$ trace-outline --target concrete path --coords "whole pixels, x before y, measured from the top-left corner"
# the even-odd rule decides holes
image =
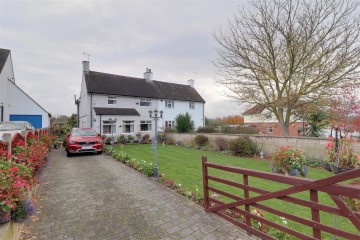
[[[105,155],[84,155],[67,158],[64,149],[54,150],[50,153],[50,161],[43,174],[43,179],[38,191],[37,198],[38,214],[25,227],[21,239],[94,239],[98,240],[105,239],[191,239],[255,239],[242,230],[214,215],[205,213],[201,207],[164,187],[125,165]]]

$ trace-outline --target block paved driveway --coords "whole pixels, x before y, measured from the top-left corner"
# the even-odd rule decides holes
[[[102,155],[85,155],[66,158],[66,152],[62,149],[50,151],[50,161],[44,172],[42,181],[37,192],[37,199],[38,213],[25,226],[20,239],[97,239],[145,239],[149,240],[156,239],[255,239],[255,237],[248,236],[246,232],[234,226],[213,214],[205,213],[201,207],[123,164],[114,160],[108,156]]]

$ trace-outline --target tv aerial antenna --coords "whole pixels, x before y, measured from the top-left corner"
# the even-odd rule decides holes
[[[83,54],[85,57],[86,55],[89,63],[90,61],[90,56],[92,55],[96,55],[94,54],[83,52]]]

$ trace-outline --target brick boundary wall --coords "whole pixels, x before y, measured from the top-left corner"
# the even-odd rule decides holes
[[[294,148],[299,148],[303,151],[304,155],[311,159],[321,160],[325,158],[326,154],[325,147],[328,141],[326,138],[322,138],[283,136],[259,135],[233,134],[207,133],[185,133],[181,134],[177,133],[167,133],[168,137],[173,139],[177,142],[180,141],[187,145],[191,144],[193,142],[196,135],[204,135],[208,137],[211,145],[215,147],[215,140],[220,137],[227,139],[231,139],[236,138],[240,136],[248,136],[257,143],[258,149],[263,151],[265,157],[271,157],[272,154],[279,149],[280,146],[290,146]],[[360,154],[360,143],[356,143],[352,145],[354,153]]]

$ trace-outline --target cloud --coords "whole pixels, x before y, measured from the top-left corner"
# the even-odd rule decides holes
[[[146,67],[153,69],[155,80],[186,84],[187,79],[194,78],[195,71],[196,88],[206,101],[205,112],[209,117],[223,116],[234,114],[237,104],[231,103],[220,93],[224,90],[214,82],[214,71],[211,61],[216,55],[211,33],[236,12],[239,5],[245,1],[105,1],[81,1],[0,1],[0,47],[10,49],[12,53],[16,83],[50,113],[69,115],[76,112],[73,94],[79,95],[80,91],[82,62],[85,58],[83,52],[94,54],[90,58],[90,70],[137,77],[141,77]]]

